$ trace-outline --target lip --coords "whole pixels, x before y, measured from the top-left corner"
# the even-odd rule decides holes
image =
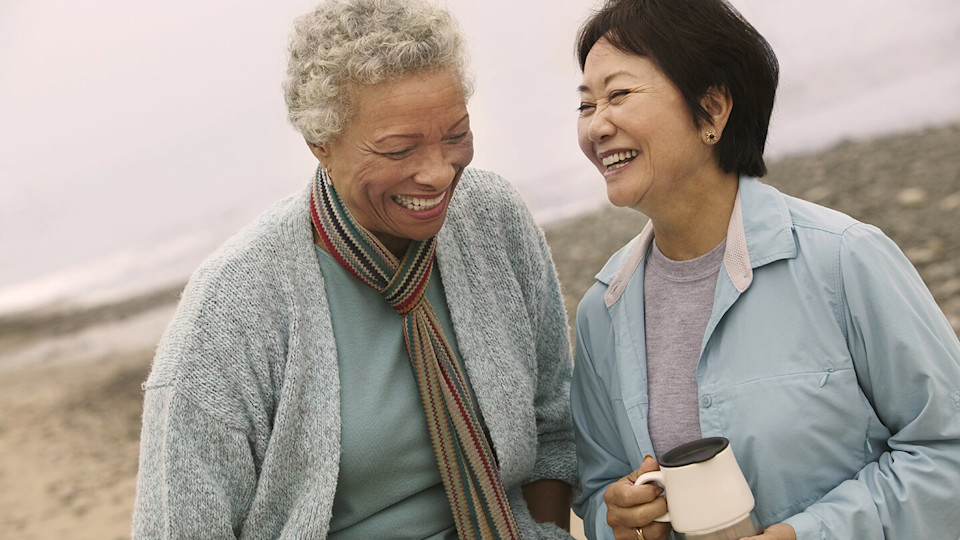
[[[444,215],[451,199],[453,184],[444,191],[428,196],[421,194],[404,194],[402,196],[418,198],[435,198],[440,196],[444,197],[437,205],[431,208],[423,210],[413,210],[406,207],[391,199],[393,203],[404,214],[418,220],[431,220]]]
[[[611,155],[621,152],[629,152],[637,149],[623,147],[625,148],[617,148],[598,153],[596,160],[598,166],[605,179],[609,179],[630,168],[635,163],[642,153],[641,153],[622,167],[608,171],[602,162],[603,159]]]

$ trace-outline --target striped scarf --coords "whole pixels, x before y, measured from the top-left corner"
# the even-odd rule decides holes
[[[388,303],[403,317],[405,341],[422,399],[435,456],[460,539],[520,539],[520,533],[506,495],[495,458],[478,415],[478,407],[468,390],[464,366],[447,341],[434,311],[425,294],[433,263],[436,246],[436,236],[424,241],[411,241],[402,261],[398,260],[381,242],[354,220],[329,181],[326,171],[318,167],[311,196],[311,218],[324,247],[340,265],[366,284],[380,292]]]

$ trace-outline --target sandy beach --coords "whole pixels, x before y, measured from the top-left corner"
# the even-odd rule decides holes
[[[149,369],[153,348],[174,309],[178,288],[155,292],[118,304],[77,312],[45,312],[0,318],[0,539],[71,539],[128,539],[136,473],[142,394],[140,386]],[[956,331],[960,331],[960,123],[944,127],[843,144],[821,153],[772,162],[766,181],[785,192],[846,212],[858,219],[879,226],[900,245],[917,267]],[[547,227],[547,234],[559,271],[570,315],[607,257],[639,232],[646,218],[632,211],[609,208]],[[603,190],[600,177],[585,179]]]

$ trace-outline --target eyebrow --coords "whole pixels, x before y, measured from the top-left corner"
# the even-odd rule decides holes
[[[423,135],[419,133],[389,133],[373,141],[378,144],[393,138],[422,139]],[[467,113],[453,124],[450,129],[453,129],[469,120],[469,113]]]
[[[610,82],[610,81],[619,76],[624,75],[630,75],[629,71],[623,70],[619,70],[609,74],[603,78],[602,83],[603,86],[607,86]],[[585,85],[580,85],[577,89],[578,93],[582,93],[590,89]]]

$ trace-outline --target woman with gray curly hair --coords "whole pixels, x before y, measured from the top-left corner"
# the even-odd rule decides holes
[[[329,0],[295,22],[285,92],[290,119],[320,163],[311,183],[300,193],[280,202],[213,254],[191,278],[174,319],[162,339],[147,382],[133,536],[139,538],[565,538],[576,467],[568,396],[572,365],[564,308],[545,238],[514,189],[495,173],[467,168],[474,154],[466,101],[472,89],[466,74],[463,41],[449,12],[420,0]]]

